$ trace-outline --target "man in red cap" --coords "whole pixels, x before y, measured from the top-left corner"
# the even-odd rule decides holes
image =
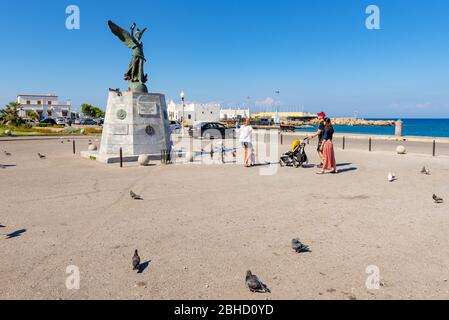
[[[322,168],[323,166],[323,156],[321,151],[321,147],[323,140],[323,135],[325,128],[325,120],[326,116],[325,112],[321,112],[317,114],[319,120],[319,124],[318,131],[313,135],[306,138],[308,139],[312,139],[316,137],[318,137],[318,144],[317,149],[321,163],[316,167],[318,168]]]

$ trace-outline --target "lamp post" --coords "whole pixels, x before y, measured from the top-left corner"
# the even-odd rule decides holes
[[[184,126],[185,112],[185,94],[183,90],[180,94],[180,95],[182,102],[182,108],[183,108],[181,121],[182,131],[182,136],[186,135],[185,134]]]
[[[275,120],[275,124],[280,124],[279,110],[279,106],[278,104],[277,106],[275,101],[276,113],[275,118],[276,118]],[[278,91],[275,91],[276,96],[277,94],[278,100],[279,102],[280,100],[279,101],[280,94],[280,90],[276,90]]]

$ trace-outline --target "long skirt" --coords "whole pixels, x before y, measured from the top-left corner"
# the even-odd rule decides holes
[[[332,170],[336,168],[336,162],[334,148],[331,140],[327,140],[324,144],[323,149],[323,170]]]

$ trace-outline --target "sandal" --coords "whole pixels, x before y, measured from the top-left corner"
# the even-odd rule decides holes
[[[318,175],[323,175],[326,173],[324,172],[320,171],[315,173]]]

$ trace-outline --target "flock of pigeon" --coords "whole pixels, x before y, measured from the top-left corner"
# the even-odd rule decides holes
[[[245,282],[246,287],[253,293],[271,293],[271,291],[266,284],[265,284],[255,275],[249,270],[248,270],[246,275]],[[309,247],[305,245],[298,239],[293,239],[291,245],[293,250],[297,253],[310,253],[311,251]],[[139,270],[140,263],[141,259],[136,248],[132,261],[133,270]],[[135,193],[131,189],[130,193],[130,197],[134,200],[143,200],[143,198]],[[393,182],[397,180],[396,174],[391,172],[388,175],[388,181]],[[435,203],[440,204],[445,201],[441,198],[434,194],[433,199]],[[423,167],[420,173],[426,175],[431,175],[430,170],[425,167]]]
[[[46,155],[39,153],[37,153],[38,158],[41,159],[45,159],[47,158]],[[13,155],[9,152],[5,150],[4,149],[3,154],[8,157],[11,156]],[[5,165],[0,164],[0,168],[3,169],[7,168],[6,167]],[[93,144],[92,143],[92,140],[89,140],[89,145]],[[61,144],[64,144],[64,142],[61,137]],[[71,140],[67,140],[67,142],[71,143]]]
[[[255,275],[249,270],[248,270],[246,275],[245,282],[247,288],[253,293],[271,293],[270,289]],[[302,243],[299,239],[293,239],[291,245],[293,250],[297,253],[307,253],[311,252],[310,248]],[[133,270],[140,270],[141,260],[137,249],[136,249],[132,258],[132,264]],[[130,194],[131,199],[140,201],[144,199],[139,195],[135,193],[131,189]],[[391,172],[387,176],[389,182],[393,182],[397,180],[396,174]],[[433,199],[435,203],[440,204],[444,202],[442,198],[434,194]],[[431,175],[430,170],[425,167],[423,167],[420,173],[426,175]],[[38,153],[38,157],[41,159],[46,159],[46,156],[44,154]],[[5,156],[11,156],[12,154],[6,151],[3,152]],[[4,168],[6,167],[0,164],[0,168]],[[65,143],[62,140],[61,143]]]
[[[271,293],[271,290],[255,275],[249,270],[248,270],[246,275],[245,282],[246,287],[253,293]],[[298,239],[293,239],[291,244],[292,250],[299,254],[304,253],[308,253],[312,252],[308,246],[304,244]],[[133,270],[140,270],[141,259],[138,253],[138,250],[136,249],[132,258],[132,266]],[[130,194],[131,199],[136,200],[144,200],[141,196],[135,193],[131,189]]]
[[[435,203],[440,204],[444,203],[444,199],[434,194],[433,193],[432,199],[433,199]],[[393,182],[397,180],[396,173],[389,172],[388,176],[387,178],[389,182]],[[426,175],[431,175],[431,173],[429,169],[424,166],[420,172],[421,174]]]
[[[40,159],[45,159],[46,157],[46,156],[40,153],[37,154]],[[12,156],[13,155],[9,152],[5,151],[3,151],[4,155],[10,157],[8,156]],[[6,166],[2,165],[0,166],[4,168]]]
[[[253,293],[271,293],[271,291],[266,284],[265,284],[255,275],[249,270],[248,270],[246,275],[245,282],[246,287]],[[292,239],[292,248],[295,252],[300,253],[306,253],[311,252],[308,246],[305,245],[300,242],[299,239]],[[140,270],[141,259],[138,253],[138,250],[136,249],[132,258],[132,266],[134,271]]]

